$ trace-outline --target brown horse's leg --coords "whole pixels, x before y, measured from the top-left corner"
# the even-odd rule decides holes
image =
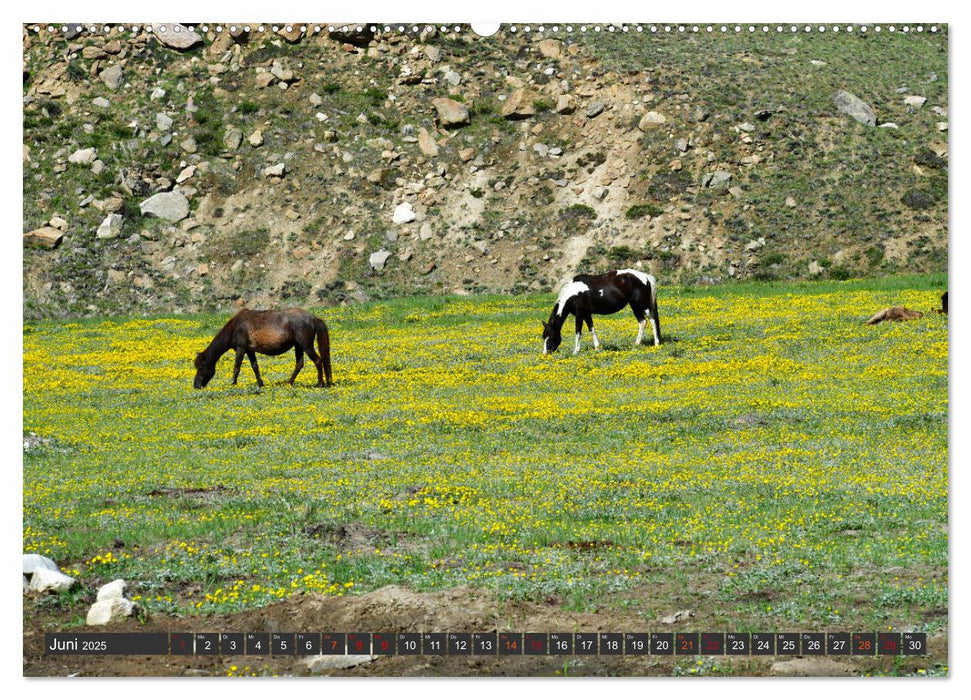
[[[314,364],[317,370],[318,378],[317,386],[320,387],[324,386],[323,379],[323,362],[321,356],[314,350],[311,339],[311,342],[306,349],[306,353]]]
[[[246,354],[250,361],[253,370],[256,377],[258,387],[263,387],[264,385],[263,381],[260,375],[255,352],[250,350],[246,352]]]
[[[245,353],[241,350],[237,350],[236,355],[232,380],[232,385],[236,385],[241,367],[242,361]]]
[[[303,349],[298,345],[295,346],[296,362],[295,368],[289,380],[291,387],[294,383],[295,379],[304,366]]]

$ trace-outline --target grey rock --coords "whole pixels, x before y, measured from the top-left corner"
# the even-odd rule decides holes
[[[319,673],[323,671],[351,668],[363,664],[372,662],[377,659],[377,656],[369,655],[322,655],[304,658],[299,663],[307,668],[310,673]]]
[[[97,97],[91,102],[94,106],[99,108],[104,109],[110,108],[111,104],[109,100],[103,97]]]
[[[264,177],[272,177],[270,176],[282,177],[285,173],[285,163],[281,162],[265,168],[264,167],[263,174]]]
[[[55,572],[60,572],[59,568],[54,561],[49,558],[42,555],[32,554],[23,554],[23,574],[27,575],[31,575],[40,569],[44,569]]]
[[[116,90],[120,88],[124,81],[124,73],[121,64],[114,64],[100,72],[99,77],[106,86],[112,90]]]
[[[475,249],[479,251],[480,254],[485,255],[488,251],[488,244],[484,241],[475,241],[471,244]]]
[[[86,148],[75,151],[68,159],[69,162],[73,164],[90,165],[97,159],[97,151],[93,148]]]
[[[388,258],[392,255],[391,251],[381,249],[369,255],[369,264],[372,270],[378,271],[382,271]]]
[[[150,94],[150,99],[155,100],[159,100],[165,97],[167,93],[164,88],[158,87]]]
[[[600,101],[594,101],[587,107],[586,114],[587,118],[593,118],[597,116],[603,112],[605,107],[604,103]]]
[[[809,275],[813,276],[817,276],[821,274],[825,270],[818,261],[814,260],[809,263],[808,270]]]
[[[557,97],[556,112],[559,114],[572,114],[575,109],[573,96],[569,94],[564,94]]]
[[[228,127],[224,134],[224,140],[223,142],[226,149],[230,151],[235,151],[241,144],[243,136],[242,131],[235,127]]]
[[[549,152],[549,148],[545,144],[539,143],[533,144],[533,150],[541,157],[546,157]]]
[[[729,184],[731,180],[731,173],[722,170],[718,170],[713,173],[709,173],[703,178],[702,185],[711,189],[716,194],[723,194],[727,192],[729,188]]]
[[[462,82],[462,78],[460,74],[453,70],[449,70],[444,74],[443,78],[446,83],[452,86],[458,86]]]
[[[164,46],[180,50],[184,50],[192,47],[202,42],[204,38],[195,32],[189,30],[186,26],[179,24],[160,24],[154,26],[153,33],[157,40]]]
[[[923,106],[926,101],[926,97],[913,95],[911,95],[904,98],[904,102],[907,106],[915,108],[919,108]]]
[[[834,95],[833,99],[839,111],[847,114],[859,122],[869,126],[876,126],[876,115],[872,107],[853,94],[843,90],[839,90]]]
[[[173,121],[171,117],[164,113],[159,113],[156,117],[156,124],[157,128],[161,131],[170,131],[173,125]]]
[[[189,202],[181,192],[173,191],[159,193],[140,203],[140,210],[143,215],[151,215],[172,223],[180,221],[189,215]]]
[[[123,216],[120,214],[112,213],[105,218],[99,226],[96,233],[96,237],[100,239],[112,239],[117,237],[122,233]]]

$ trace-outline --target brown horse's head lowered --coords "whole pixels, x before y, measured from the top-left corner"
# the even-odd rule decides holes
[[[256,354],[279,355],[294,347],[296,358],[296,366],[289,380],[291,386],[304,365],[303,356],[305,352],[317,368],[318,379],[317,386],[324,386],[324,374],[327,386],[332,386],[329,334],[325,321],[302,309],[292,308],[283,310],[259,311],[244,309],[237,313],[216,335],[208,347],[197,355],[194,362],[196,373],[193,385],[197,390],[205,387],[214,376],[216,365],[220,357],[232,348],[236,351],[236,356],[232,384],[236,384],[244,355],[249,359],[259,386],[264,386],[257,363]],[[313,348],[315,336],[320,354]]]

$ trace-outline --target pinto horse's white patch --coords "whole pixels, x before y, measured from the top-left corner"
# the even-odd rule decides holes
[[[640,280],[645,286],[652,287],[654,284],[654,278],[650,275],[641,271],[630,269],[617,270],[617,274],[629,274],[634,276]]]
[[[557,316],[562,315],[563,309],[567,301],[580,293],[589,291],[588,285],[582,282],[578,282],[574,281],[567,284],[562,288],[558,296],[556,310]]]

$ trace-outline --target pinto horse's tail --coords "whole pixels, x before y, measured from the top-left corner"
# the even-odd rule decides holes
[[[326,386],[333,386],[332,377],[330,351],[329,332],[326,323],[322,320],[316,317],[314,326],[316,334],[319,352],[323,365],[324,372],[326,379]]]

